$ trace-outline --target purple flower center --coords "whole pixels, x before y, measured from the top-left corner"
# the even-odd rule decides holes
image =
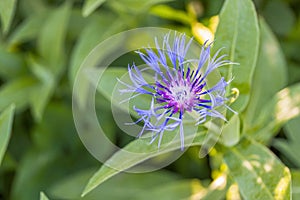
[[[197,76],[197,72],[194,77],[189,74],[191,68],[188,68],[188,72],[185,77],[184,74],[181,70],[175,72],[176,76],[169,80],[165,80],[163,84],[157,82],[156,84],[157,88],[156,91],[158,95],[156,99],[158,103],[164,104],[164,108],[168,109],[172,109],[173,114],[179,112],[184,113],[184,111],[192,111],[195,106],[199,103],[205,101],[200,99],[201,91],[205,85],[200,79],[201,75]]]
[[[174,106],[176,110],[178,109],[183,110],[187,110],[191,111],[194,103],[195,94],[192,92],[190,92],[190,86],[184,85],[178,85],[180,86],[175,86],[171,88],[172,96],[173,97],[169,104],[173,104],[176,106]]]

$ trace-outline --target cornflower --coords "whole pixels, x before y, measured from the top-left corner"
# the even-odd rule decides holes
[[[133,109],[140,117],[135,123],[144,122],[142,130],[138,135],[139,138],[145,131],[152,131],[152,138],[151,143],[159,137],[158,144],[159,149],[163,135],[167,131],[172,131],[179,127],[181,146],[181,150],[184,150],[184,127],[183,119],[186,112],[197,112],[197,118],[194,125],[204,124],[208,117],[215,118],[219,118],[226,121],[225,116],[217,110],[222,106],[234,112],[226,103],[228,100],[225,95],[226,93],[226,87],[231,81],[225,81],[224,76],[213,86],[208,88],[206,80],[208,75],[214,70],[221,66],[234,64],[228,60],[222,60],[226,55],[218,56],[221,50],[220,48],[211,58],[210,54],[211,50],[211,44],[205,43],[202,47],[200,55],[198,59],[187,60],[186,55],[193,39],[190,39],[188,43],[185,42],[186,38],[184,34],[175,35],[173,45],[170,45],[170,34],[164,35],[162,49],[155,37],[156,51],[150,48],[145,48],[144,53],[141,51],[136,51],[148,67],[140,70],[134,63],[132,66],[128,65],[128,71],[132,84],[125,83],[119,80],[127,88],[119,90],[122,93],[133,93],[134,95],[124,101],[127,101],[140,95],[149,95],[152,99],[148,109],[141,109],[134,106]],[[152,71],[153,77],[152,83],[146,81],[143,75],[144,70],[148,70]]]

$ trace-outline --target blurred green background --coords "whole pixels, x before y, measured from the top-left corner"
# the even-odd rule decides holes
[[[16,107],[10,139],[2,138],[0,133],[0,156],[8,143],[0,168],[0,199],[30,200],[39,199],[41,190],[51,199],[80,199],[80,194],[88,180],[101,164],[89,154],[81,142],[76,132],[72,116],[72,87],[76,72],[86,56],[98,43],[116,33],[138,27],[153,26],[174,29],[193,37],[201,44],[207,39],[213,39],[218,22],[218,14],[223,4],[223,0],[84,0],[63,1],[59,0],[0,0],[1,27],[0,44],[0,112],[11,113],[12,108],[8,108],[13,102]],[[193,192],[205,187],[218,176],[213,171],[215,163],[208,158],[198,159],[199,147],[192,147],[179,159],[167,167],[159,171],[145,174],[122,174],[112,178],[82,199],[172,199],[169,194],[173,192],[179,196],[193,197]],[[264,17],[280,44],[286,59],[289,85],[300,82],[300,0],[254,0],[258,15]],[[298,144],[288,145],[284,140],[298,131],[300,119],[296,119],[285,126],[269,146],[272,151],[291,169],[300,169],[300,148]],[[96,105],[100,113],[99,119],[110,139],[120,146],[124,146],[132,139],[118,129],[114,123],[109,107],[110,102],[100,102]],[[127,54],[114,63],[125,67],[137,58],[135,54]],[[4,117],[0,118],[1,131],[7,132],[4,126],[12,121]],[[213,193],[210,199],[226,198],[213,191],[212,187],[207,191]],[[299,180],[295,185],[300,200],[300,173],[295,174]],[[158,186],[166,184],[167,187],[162,188]]]

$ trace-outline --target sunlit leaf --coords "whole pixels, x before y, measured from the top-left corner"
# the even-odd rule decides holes
[[[221,174],[213,180],[209,185],[205,187],[200,180],[195,179],[189,180],[183,180],[173,181],[172,183],[165,185],[160,185],[155,187],[154,189],[149,191],[152,195],[143,194],[139,195],[137,199],[150,199],[162,199],[166,200],[179,199],[191,199],[212,200],[210,199],[219,200],[224,199],[230,182],[226,174]]]
[[[258,115],[257,119],[260,123],[260,126],[254,127],[255,129],[251,131],[251,136],[257,140],[264,143],[269,142],[272,137],[278,132],[281,126],[288,121],[300,115],[300,84],[295,84],[291,86],[284,89],[279,92],[267,103],[265,105],[260,111],[260,115]]]
[[[193,23],[192,28],[192,32],[194,36],[200,43],[200,44],[204,44],[205,42],[209,42],[209,43],[213,42],[214,38],[214,34],[209,28],[205,26],[201,23],[197,22],[199,23]]]
[[[231,88],[237,88],[239,91],[239,98],[233,103],[232,108],[238,112],[240,112],[244,110],[249,101],[252,76],[256,65],[259,43],[259,30],[255,8],[251,0],[226,0],[223,6],[219,17],[220,21],[215,36],[214,49],[224,48],[221,52],[228,55],[228,59],[233,62],[238,63],[238,65],[231,65],[229,67],[220,68],[221,74],[230,80],[233,76],[234,78],[230,85]]]
[[[16,0],[1,0],[0,3],[0,15],[2,24],[2,31],[5,33],[7,33],[9,30],[11,23],[12,22],[15,11],[15,9],[17,2]]]
[[[300,171],[298,170],[293,171],[291,172],[292,178],[292,196],[294,200],[300,199]]]
[[[222,174],[210,183],[208,187],[203,186],[200,180],[195,179],[189,180],[176,180],[164,185],[158,185],[155,187],[149,189],[148,192],[141,193],[135,198],[136,200],[141,199],[145,200],[158,199],[168,200],[181,199],[191,199],[212,200],[210,199],[219,200],[224,199],[227,188],[227,178],[225,174]]]
[[[188,15],[188,14],[180,10],[177,10],[169,6],[165,5],[157,5],[152,8],[150,12],[153,14],[162,18],[168,19],[180,22],[184,24],[190,25],[192,21],[192,20]]]
[[[267,200],[282,199],[290,199],[291,189],[291,176],[288,168],[284,166],[281,162],[269,149],[265,147],[260,144],[248,139],[242,139],[239,144],[234,147],[230,148],[224,156],[225,163],[228,167],[230,175],[237,182],[240,192],[244,199],[250,200],[261,199]]]
[[[46,195],[42,192],[40,192],[40,200],[49,200]]]
[[[10,138],[12,126],[15,107],[16,106],[12,105],[10,106],[2,112],[1,111],[0,120],[0,165],[1,167],[2,160],[4,155]]]

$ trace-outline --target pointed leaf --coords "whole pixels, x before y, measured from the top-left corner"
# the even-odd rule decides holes
[[[54,11],[50,13],[48,17],[45,21],[43,26],[40,31],[40,34],[37,40],[38,50],[41,55],[53,73],[57,75],[61,73],[63,69],[65,58],[66,58],[65,53],[64,44],[67,28],[69,18],[71,9],[71,4],[67,1],[66,3]]]
[[[178,10],[166,5],[156,5],[158,6],[154,6],[151,10],[151,14],[153,14],[162,18],[163,18],[180,22],[184,24],[190,25],[191,24],[193,19],[185,12],[181,10]]]
[[[145,1],[135,0],[119,0],[117,1],[108,1],[109,5],[118,12],[124,12],[133,14],[137,14],[142,13],[146,11],[152,6],[159,3],[163,3],[173,1],[175,0],[149,0]]]
[[[229,169],[230,174],[237,183],[239,188],[240,192],[244,199],[248,200],[265,199],[263,200],[286,199],[290,199],[291,187],[291,176],[288,168],[284,166],[278,158],[268,149],[260,144],[248,139],[243,139],[238,145],[232,148],[228,149],[228,152],[224,155],[224,159]]]
[[[85,0],[85,3],[84,4],[82,13],[84,17],[87,17],[89,15],[105,2],[107,0]]]
[[[1,113],[0,118],[0,166],[8,144],[10,138],[12,125],[13,121],[13,118],[15,107],[14,105],[11,105]]]
[[[55,89],[56,84],[54,75],[53,74],[47,67],[42,65],[43,64],[38,63],[38,61],[32,58],[30,59],[29,59],[31,71],[40,81],[40,82],[33,91],[32,94],[30,101],[33,114],[34,117],[36,121],[40,121],[42,118],[45,108],[47,105]]]
[[[40,200],[49,200],[46,195],[42,192],[40,192]]]
[[[39,13],[32,15],[31,15],[27,18],[17,27],[16,27],[14,31],[9,38],[9,42],[10,46],[11,46],[31,40],[36,39],[38,34],[40,33],[40,27],[42,27],[45,22],[46,17],[47,19],[48,12],[44,11],[46,12]]]
[[[259,31],[256,12],[252,0],[226,0],[222,8],[219,19],[220,21],[215,36],[216,41],[214,45],[215,50],[225,47],[221,52],[228,55],[228,59],[233,62],[240,64],[238,65],[231,65],[229,71],[227,67],[223,68],[220,68],[221,74],[229,79],[233,76],[234,78],[230,85],[231,88],[237,88],[239,91],[239,98],[233,103],[232,108],[238,112],[243,111],[248,103],[249,99],[252,77],[256,63],[259,44]]]
[[[1,24],[3,33],[7,33],[8,32],[15,12],[15,9],[17,2],[16,0],[1,0],[0,3],[0,10]]]
[[[172,133],[164,135],[161,146],[159,150],[157,148],[157,139],[153,144],[149,144],[150,139],[142,139],[142,138],[135,140],[129,144],[121,150],[117,152],[109,159],[106,162],[93,176],[89,181],[89,182],[85,188],[82,195],[84,196],[96,187],[111,177],[136,165],[146,160],[166,153],[180,148],[180,137],[172,138],[174,137]],[[200,133],[185,136],[185,141],[193,140],[193,143],[190,145],[201,145],[205,136],[205,132],[198,132]],[[111,168],[108,165],[118,166],[118,169]],[[135,152],[135,154],[130,154],[130,152]]]

